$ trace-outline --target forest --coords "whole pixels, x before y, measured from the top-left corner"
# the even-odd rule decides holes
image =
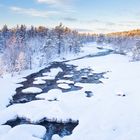
[[[82,43],[87,41],[91,41],[93,40],[93,36],[86,34],[79,34],[77,31],[69,29],[70,28],[63,26],[60,22],[60,25],[59,25],[54,28],[50,29],[42,26],[36,27],[32,26],[28,28],[24,25],[18,26],[15,28],[9,29],[6,24],[3,27],[0,31],[0,64],[1,68],[0,71],[0,75],[1,75],[6,72],[10,73],[19,72],[22,70],[31,69],[38,67],[45,66],[50,62],[55,59],[58,58],[63,58],[68,54],[76,54],[80,51],[80,47],[82,47]]]
[[[78,54],[80,52],[80,48],[82,47],[84,43],[89,42],[96,42],[100,45],[104,43],[109,44],[112,49],[117,53],[124,54],[131,54],[131,61],[136,61],[140,60],[140,30],[136,30],[121,32],[112,33],[104,34],[85,34],[87,33],[82,34],[75,30],[71,30],[70,28],[66,27],[61,23],[59,25],[52,29],[41,26],[37,27],[32,26],[29,28],[24,25],[17,25],[17,27],[9,29],[5,24],[2,29],[0,31],[0,67],[1,65],[0,74],[1,75],[4,73],[10,73],[13,75],[14,71],[20,73],[20,71],[29,69],[33,69],[37,67],[45,66],[56,59],[65,59],[65,56],[67,56],[71,54],[74,55]]]

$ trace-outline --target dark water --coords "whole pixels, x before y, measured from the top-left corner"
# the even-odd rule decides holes
[[[76,69],[77,67],[73,65],[66,64],[66,62],[72,61],[80,59],[88,58],[93,57],[97,57],[101,56],[108,55],[113,52],[111,51],[113,50],[105,50],[104,52],[100,52],[96,54],[92,55],[89,55],[75,59],[66,61],[64,62],[54,62],[50,64],[51,65],[44,69],[43,69],[36,73],[34,73],[26,77],[23,77],[27,79],[26,81],[19,83],[20,84],[24,85],[16,89],[16,94],[15,94],[10,102],[9,106],[14,104],[25,103],[35,100],[40,100],[35,97],[39,94],[26,94],[22,93],[22,90],[29,87],[37,87],[42,89],[44,94],[44,92],[48,92],[51,89],[59,89],[56,82],[61,79],[70,80],[74,81],[74,83],[80,82],[81,83],[87,83],[102,84],[101,78],[104,78],[104,74],[107,72],[98,73],[94,73],[93,69],[87,68],[79,70]],[[44,118],[44,119],[34,124],[35,125],[39,124],[40,125],[45,126],[47,129],[46,140],[51,140],[52,136],[55,134],[57,134],[62,137],[68,135],[72,134],[73,129],[77,126],[79,122],[75,122],[71,120],[70,120],[66,123],[60,122],[62,123],[55,122],[51,122]],[[34,85],[33,82],[35,78],[43,76],[43,73],[50,72],[50,70],[53,68],[61,68],[63,71],[58,74],[55,78],[54,80],[46,80],[46,84]],[[5,124],[7,124],[13,127],[18,125],[21,124],[31,124],[29,121],[23,118],[18,118],[14,120],[10,120]],[[78,90],[82,89],[82,87],[75,86],[74,84],[70,84],[68,85],[72,88],[68,89],[62,89],[61,88],[62,92],[66,92]],[[85,91],[85,98],[90,98],[95,95],[94,94],[94,93],[90,91]],[[72,75],[72,77],[68,78],[64,78],[64,75]]]
[[[57,123],[59,122],[50,122],[45,119],[45,118],[41,120],[40,121],[35,123],[31,123],[30,121],[23,118],[21,118],[17,117],[17,118],[13,120],[9,120],[5,125],[11,125],[9,126],[14,127],[18,125],[25,124],[41,125],[45,127],[47,131],[46,135],[45,136],[44,140],[51,140],[51,139],[54,134],[58,134],[60,137],[64,137],[64,136],[72,134],[73,129],[77,126],[79,122],[77,121],[73,122],[75,121],[69,120],[69,121],[65,123],[61,122]]]
[[[72,65],[68,65],[62,62],[53,62],[49,68],[46,68],[34,74],[32,74],[26,77],[24,77],[28,80],[20,83],[20,84],[24,85],[16,89],[16,94],[12,97],[14,98],[10,101],[10,105],[17,103],[24,103],[29,102],[35,100],[39,100],[37,99],[36,99],[36,95],[40,94],[42,93],[32,94],[33,93],[26,94],[22,93],[22,90],[29,87],[37,87],[42,89],[44,94],[44,92],[48,92],[51,89],[59,89],[61,88],[57,87],[57,80],[63,79],[67,80],[71,80],[75,82],[74,83],[80,82],[81,83],[93,83],[98,84],[103,83],[99,80],[102,78],[104,78],[104,74],[107,72],[98,73],[94,73],[91,69],[85,68],[87,69],[76,70],[76,67]],[[51,68],[57,68],[60,67],[63,71],[58,74],[54,80],[46,80],[46,84],[35,85],[33,84],[34,78],[42,76],[44,72],[48,72]],[[64,92],[68,92],[70,91],[79,90],[83,88],[81,87],[75,86],[74,84],[70,84],[68,85],[72,88],[68,89],[60,89]],[[66,78],[62,77],[65,75],[74,75],[70,78]]]

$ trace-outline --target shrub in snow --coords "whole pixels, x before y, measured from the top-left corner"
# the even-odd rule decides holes
[[[92,91],[85,91],[86,95],[86,97],[92,97],[93,95]]]
[[[116,95],[119,96],[125,97],[127,95],[125,94],[124,93],[120,91],[119,93],[118,91]]]

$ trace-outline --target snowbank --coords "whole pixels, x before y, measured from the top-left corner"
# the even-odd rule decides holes
[[[43,139],[46,133],[46,128],[42,126],[38,125],[22,124],[24,125],[19,125],[15,127],[8,131],[9,132],[1,137],[0,138],[2,140],[12,140],[10,139],[17,140],[26,140],[24,139],[29,140],[42,140],[40,139],[44,140]]]

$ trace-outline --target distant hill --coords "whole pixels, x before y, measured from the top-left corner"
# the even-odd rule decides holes
[[[132,30],[128,31],[118,32],[109,33],[106,35],[111,36],[140,36],[140,29],[135,29],[137,30]]]

